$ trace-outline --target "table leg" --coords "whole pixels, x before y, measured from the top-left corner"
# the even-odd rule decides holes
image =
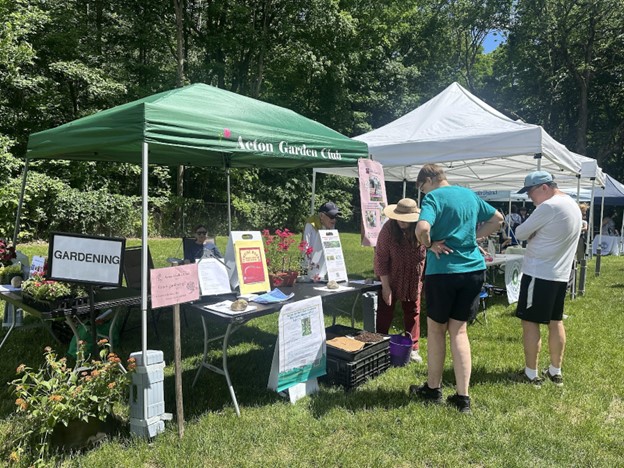
[[[204,316],[201,317],[202,322],[204,337],[204,350],[202,360],[198,368],[196,375],[192,384],[192,387],[194,387],[199,376],[206,362],[207,353],[208,345],[208,337],[206,323]]]
[[[240,417],[240,411],[239,407],[229,374],[227,364],[227,350],[229,337],[231,333],[232,329],[232,322],[228,326],[224,337],[222,350],[223,354],[223,370],[229,390],[231,397],[233,403],[238,417]]]
[[[16,314],[15,307],[11,304],[6,303],[6,309],[7,313],[11,320],[11,325],[5,336],[0,344],[0,349],[2,348],[15,327]]]
[[[66,316],[65,318],[66,322],[74,334],[74,335],[76,339],[76,345],[78,348],[80,340],[80,339],[78,331],[76,325],[70,316]]]

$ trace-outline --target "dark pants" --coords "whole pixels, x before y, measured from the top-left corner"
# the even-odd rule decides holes
[[[420,320],[420,301],[403,301],[393,300],[393,304],[387,305],[380,294],[378,305],[376,323],[376,332],[387,334],[393,319],[395,306],[398,302],[402,302],[404,329],[411,334],[413,343],[412,349],[419,350]]]

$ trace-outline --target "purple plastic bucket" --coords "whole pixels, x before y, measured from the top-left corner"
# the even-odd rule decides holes
[[[411,335],[407,332],[403,334],[390,335],[389,347],[390,359],[391,366],[406,366],[410,361],[411,353],[413,344]]]

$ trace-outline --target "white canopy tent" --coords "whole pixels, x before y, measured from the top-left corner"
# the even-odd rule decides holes
[[[512,120],[473,95],[457,83],[453,83],[438,95],[411,112],[384,126],[354,138],[368,144],[372,158],[384,165],[385,181],[414,181],[422,164],[435,163],[444,166],[449,182],[477,189],[505,188],[510,189],[521,187],[525,175],[539,167],[556,175],[557,179],[564,174],[571,177],[569,187],[577,186],[576,175],[580,173],[583,156],[573,153],[551,137],[539,126]],[[357,168],[315,168],[315,172],[357,177]]]

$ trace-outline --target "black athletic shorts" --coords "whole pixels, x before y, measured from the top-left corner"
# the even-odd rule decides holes
[[[484,270],[465,273],[425,275],[424,283],[427,307],[427,316],[436,322],[442,324],[447,323],[450,318],[459,321],[468,321],[474,318],[478,311],[480,296],[484,281]]]
[[[521,281],[520,290],[516,313],[517,317],[523,320],[536,323],[547,324],[552,320],[559,321],[563,318],[564,305],[567,287],[567,282],[553,281],[536,278],[529,275],[523,274]]]

